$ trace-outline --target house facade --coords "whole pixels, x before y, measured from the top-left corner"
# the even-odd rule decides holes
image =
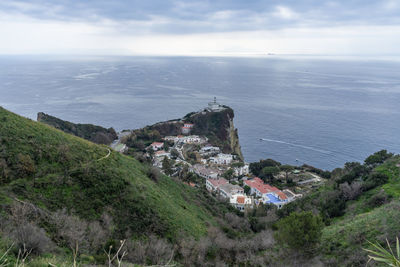
[[[223,185],[228,183],[229,182],[225,179],[223,178],[219,178],[217,179],[207,179],[206,182],[206,187],[208,191],[213,192],[218,192],[219,187]]]
[[[241,187],[237,185],[229,184],[231,183],[227,183],[222,185],[219,187],[219,193],[221,196],[225,198],[229,198],[233,195],[238,194],[244,194],[244,189]]]
[[[214,157],[210,157],[209,160],[213,163],[221,165],[228,165],[232,163],[233,159],[233,155],[229,154],[225,154],[221,153]]]
[[[162,142],[154,142],[149,146],[155,151],[162,149],[164,147],[164,143]]]
[[[234,175],[237,176],[244,176],[249,174],[249,164],[246,163],[245,165],[241,167],[237,167],[233,168],[234,172]]]
[[[218,170],[213,168],[208,168],[205,166],[201,164],[195,164],[191,169],[192,171],[201,177],[202,177],[206,179],[217,179],[218,177],[221,173],[222,172]]]
[[[252,202],[251,198],[243,194],[235,194],[230,197],[230,204],[236,208],[240,211],[244,212],[246,208],[248,208],[252,206]]]

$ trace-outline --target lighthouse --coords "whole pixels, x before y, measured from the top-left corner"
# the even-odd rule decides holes
[[[211,111],[219,111],[225,108],[217,102],[216,97],[214,97],[214,101],[208,103],[208,110]]]

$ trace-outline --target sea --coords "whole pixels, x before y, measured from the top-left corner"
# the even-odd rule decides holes
[[[36,120],[36,113],[42,112],[77,123],[93,123],[118,130],[139,128],[158,122],[182,117],[189,112],[200,110],[216,97],[217,102],[232,107],[235,113],[234,123],[237,129],[245,161],[250,162],[271,158],[284,163],[296,165],[308,164],[323,169],[331,170],[351,161],[361,162],[369,155],[381,149],[400,154],[400,60],[389,58],[284,56],[270,55],[254,57],[153,57],[51,56],[0,56],[0,106],[23,116]]]

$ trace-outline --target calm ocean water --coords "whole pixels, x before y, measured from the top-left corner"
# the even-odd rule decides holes
[[[346,161],[361,161],[368,155],[380,149],[386,149],[400,154],[400,61],[308,58],[295,57],[291,58],[266,57],[262,58],[123,57],[63,58],[15,57],[0,57],[0,105],[18,114],[35,119],[37,112],[42,111],[73,122],[92,123],[114,128],[118,130],[137,128],[160,121],[181,117],[187,113],[201,109],[215,96],[219,102],[231,106],[235,111],[235,125],[239,131],[240,142],[246,161],[254,161],[264,158],[272,158],[285,163],[296,164],[307,163],[323,169],[331,169],[342,166]]]

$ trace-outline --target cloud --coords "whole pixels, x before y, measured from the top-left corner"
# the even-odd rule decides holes
[[[273,14],[275,17],[283,19],[296,19],[298,16],[298,14],[289,8],[285,6],[277,6],[275,11]]]
[[[2,37],[0,44],[0,51],[5,54],[52,53],[127,54],[199,55],[220,54],[253,55],[271,52],[277,53],[336,54],[373,53],[400,53],[399,41],[395,38],[399,33],[400,17],[399,12],[400,0],[370,1],[361,0],[321,2],[317,0],[289,0],[277,5],[275,1],[259,0],[239,1],[221,0],[217,1],[205,0],[177,0],[173,1],[157,0],[148,1],[134,0],[98,0],[94,1],[66,0],[1,0],[0,5],[0,33]]]

